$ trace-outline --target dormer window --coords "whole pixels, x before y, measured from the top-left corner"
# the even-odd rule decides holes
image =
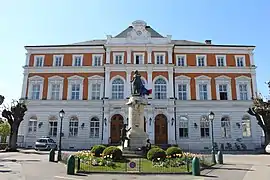
[[[82,66],[83,56],[84,55],[73,55],[73,66]]]
[[[44,63],[44,56],[42,55],[38,55],[40,56],[34,56],[34,60],[35,58],[34,62],[34,66],[37,67],[42,67]]]

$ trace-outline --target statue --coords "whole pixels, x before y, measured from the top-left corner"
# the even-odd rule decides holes
[[[142,82],[141,77],[141,76],[138,71],[137,69],[134,73],[133,78],[130,82],[132,83],[132,89],[131,94],[137,96],[141,96],[148,95],[152,93],[152,92],[151,88],[150,90],[146,89]]]
[[[124,124],[123,128],[121,130],[121,144],[123,149],[124,147],[125,140],[129,140],[128,136],[127,138],[127,133],[131,128],[131,127],[128,129],[126,129],[126,126],[128,125]]]

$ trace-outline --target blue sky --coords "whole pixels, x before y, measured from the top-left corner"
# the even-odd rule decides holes
[[[257,66],[257,80],[259,91],[266,95],[268,94],[268,90],[264,82],[270,80],[270,59],[268,55],[270,38],[270,25],[269,21],[270,15],[270,1],[264,0],[257,1],[251,0],[225,0],[221,1],[213,0],[168,0],[164,1],[158,0],[138,0],[134,1],[120,0],[81,0],[77,1],[73,0],[23,0],[9,0],[11,1],[0,0],[1,5],[0,10],[0,94],[6,95],[7,101],[20,98],[23,75],[23,71],[22,67],[25,61],[25,45],[56,44],[72,43],[94,39],[101,39],[106,38],[106,35],[115,35],[123,30],[132,23],[132,21],[140,19],[145,21],[156,30],[163,35],[172,35],[172,39],[178,39],[199,41],[203,42],[206,39],[211,39],[214,44],[241,44],[256,45],[255,56],[255,62]]]

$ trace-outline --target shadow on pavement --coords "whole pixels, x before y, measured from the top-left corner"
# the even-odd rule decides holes
[[[88,176],[86,174],[76,173],[75,176]]]
[[[254,170],[246,168],[234,168],[220,167],[211,167],[208,169],[220,169],[229,170],[233,170],[246,171],[254,171]]]
[[[35,160],[36,159],[30,160],[23,160],[9,159],[0,159],[2,162],[39,162],[42,161],[37,159]],[[0,164],[0,166],[1,166],[1,165]]]
[[[218,176],[212,175],[200,175],[200,177],[205,177],[214,178],[218,178]]]

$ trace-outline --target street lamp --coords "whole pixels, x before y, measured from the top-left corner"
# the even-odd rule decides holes
[[[60,123],[60,135],[59,139],[58,152],[58,161],[61,161],[62,160],[61,155],[61,148],[62,134],[62,124],[63,118],[65,114],[64,110],[63,109],[59,112],[59,116],[61,120]]]
[[[212,111],[211,111],[208,116],[208,118],[211,123],[211,133],[212,147],[212,153],[211,151],[212,155],[212,163],[216,164],[215,152],[214,145],[214,137],[213,133],[214,135],[213,128],[213,122],[215,115]]]

